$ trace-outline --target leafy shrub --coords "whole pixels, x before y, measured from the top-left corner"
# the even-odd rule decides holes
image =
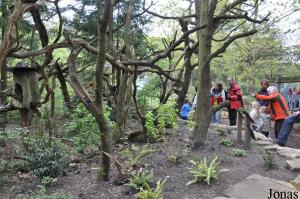
[[[163,198],[162,193],[163,187],[166,181],[167,180],[161,180],[156,183],[157,184],[155,190],[151,189],[151,187],[148,187],[145,189],[142,188],[140,192],[136,194],[136,197],[139,199],[161,199]]]
[[[217,177],[218,172],[217,167],[219,163],[217,160],[218,158],[216,155],[215,157],[208,166],[207,162],[205,157],[202,161],[197,161],[193,160],[189,161],[194,165],[194,167],[189,169],[193,176],[194,176],[194,180],[188,182],[186,185],[189,185],[198,182],[206,182],[209,186],[211,182],[211,181],[218,178]]]
[[[88,146],[90,146],[96,148],[100,142],[100,135],[98,126],[96,120],[90,112],[85,108],[83,104],[79,104],[73,112],[68,123],[66,125],[67,130],[73,135],[75,135],[73,138],[78,151],[81,152]]]
[[[146,121],[145,128],[146,126],[148,136],[150,140],[152,140],[157,141],[161,136],[161,135],[156,127],[155,128],[154,121],[154,117],[152,112],[147,112],[145,116],[146,116]]]
[[[133,190],[138,191],[141,189],[145,189],[150,186],[153,181],[153,176],[154,178],[153,171],[146,171],[142,170],[142,171],[137,173],[137,174],[133,176],[129,179],[129,183],[126,185],[130,186]]]
[[[219,142],[221,145],[228,146],[228,147],[233,145],[232,141],[228,140],[230,139],[225,138],[223,139]]]
[[[269,151],[265,151],[263,154],[264,166],[265,166],[267,170],[269,170],[273,169],[276,165],[275,161],[275,157],[273,153]]]
[[[29,169],[33,174],[34,175],[41,178],[45,176],[55,177],[61,174],[63,170],[63,169],[67,167],[69,162],[69,158],[65,151],[66,151],[64,148],[62,143],[56,140],[54,140],[50,143],[43,139],[37,139],[30,147],[30,152],[26,160],[26,164]]]
[[[158,126],[160,131],[164,131],[164,128],[172,128],[176,127],[177,123],[177,113],[175,109],[175,104],[173,103],[166,103],[168,104],[163,104],[158,107],[157,114],[158,112],[157,116]]]
[[[171,104],[163,104],[159,106],[155,115],[151,112],[150,111],[146,113],[146,127],[149,139],[152,141],[160,141],[164,136],[165,132],[165,128],[172,128],[176,127],[177,118],[177,114],[173,103],[169,103]]]
[[[40,187],[36,194],[22,194],[17,196],[16,199],[72,199],[71,195],[61,192],[57,192],[47,196],[45,187],[41,186]]]
[[[232,155],[235,156],[239,157],[243,157],[247,155],[245,150],[236,148],[234,149],[232,149]]]

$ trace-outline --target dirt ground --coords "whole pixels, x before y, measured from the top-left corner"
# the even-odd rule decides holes
[[[177,198],[188,199],[212,199],[218,196],[221,196],[223,191],[239,181],[253,174],[257,174],[277,179],[288,181],[294,179],[298,173],[288,171],[285,167],[285,159],[276,155],[276,168],[269,171],[265,169],[261,149],[252,143],[252,149],[247,151],[247,157],[234,157],[231,153],[232,148],[241,148],[241,146],[235,142],[237,136],[233,133],[225,136],[234,142],[234,146],[228,147],[219,144],[220,140],[225,137],[210,128],[206,145],[202,148],[191,152],[184,158],[184,152],[188,146],[189,131],[185,124],[181,121],[176,130],[168,130],[165,143],[156,143],[149,145],[156,151],[147,155],[143,158],[144,164],[149,170],[153,169],[156,179],[167,179],[164,189],[164,198],[169,199]],[[71,170],[64,176],[58,177],[57,181],[47,188],[49,193],[55,192],[59,190],[70,193],[74,198],[83,199],[118,199],[135,198],[126,185],[117,186],[112,183],[115,178],[117,173],[114,167],[110,182],[104,182],[96,183],[96,175],[100,157],[95,156],[80,163],[78,168]],[[188,181],[193,179],[188,169],[191,165],[188,160],[195,159],[199,160],[205,157],[209,160],[213,159],[216,154],[220,162],[219,169],[228,169],[228,171],[219,174],[218,179],[210,185],[200,183],[187,186],[185,185]],[[36,178],[25,174],[20,174],[18,178],[16,175],[3,177],[0,181],[0,198],[6,199],[15,198],[16,194],[33,192],[41,182]],[[293,133],[288,145],[299,148],[300,134]],[[169,155],[178,153],[181,158],[178,164],[171,163],[168,159]],[[134,145],[144,145],[136,143]]]

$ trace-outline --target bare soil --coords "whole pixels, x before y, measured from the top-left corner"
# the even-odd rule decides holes
[[[262,156],[262,152],[261,148],[253,144],[251,150],[247,150],[247,156],[243,157],[234,157],[231,153],[232,148],[243,148],[240,144],[236,143],[236,134],[227,134],[224,137],[214,130],[210,129],[205,147],[192,151],[185,157],[184,152],[189,145],[189,131],[184,122],[180,121],[177,130],[168,130],[164,143],[154,143],[150,145],[156,151],[147,155],[143,158],[144,164],[149,170],[153,169],[156,180],[163,179],[167,179],[164,189],[164,198],[169,199],[177,198],[188,199],[212,199],[218,196],[222,196],[223,191],[241,180],[253,174],[258,174],[264,176],[286,181],[294,180],[298,173],[291,172],[285,168],[285,159],[279,156],[275,156],[277,167],[272,170],[266,170]],[[114,166],[110,182],[96,182],[97,167],[99,164],[100,156],[96,156],[86,159],[80,163],[78,169],[67,172],[65,176],[58,177],[56,182],[46,189],[50,194],[59,190],[70,193],[74,198],[83,199],[119,199],[134,198],[134,194],[132,194],[126,185],[117,186],[113,184],[113,180],[116,178],[117,172]],[[185,184],[193,178],[189,172],[188,168],[192,166],[188,161],[192,159],[201,159],[205,157],[210,161],[216,156],[218,156],[220,169],[228,169],[228,171],[219,174],[218,178],[210,186],[204,183],[200,183],[187,186]],[[41,184],[40,180],[34,177],[22,174],[17,175],[2,176],[0,180],[0,198],[6,199],[15,198],[16,194],[32,192]],[[299,148],[300,140],[300,134],[292,133],[288,146]],[[226,137],[233,141],[235,146],[227,147],[219,144],[220,140]],[[176,153],[180,155],[180,161],[177,165],[171,162],[167,158]],[[139,142],[134,145],[144,145]],[[115,149],[117,154],[119,149]]]

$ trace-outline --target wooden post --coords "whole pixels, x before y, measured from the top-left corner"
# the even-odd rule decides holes
[[[237,139],[238,143],[242,143],[242,128],[243,122],[242,115],[238,110],[238,116],[237,120],[238,118],[237,122],[238,126],[237,124]]]
[[[275,81],[278,92],[280,93],[281,87],[281,83],[280,78],[281,77],[277,76]]]
[[[250,125],[250,121],[249,117],[245,117],[245,127],[244,125],[245,129],[245,137],[244,148],[246,149],[250,149],[251,147],[250,133],[249,130],[248,125]]]

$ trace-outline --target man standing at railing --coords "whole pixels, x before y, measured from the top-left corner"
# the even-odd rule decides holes
[[[261,83],[261,89],[258,93],[259,95],[263,95],[268,96],[267,88],[269,87],[269,83],[268,80],[262,80]],[[258,103],[259,102],[261,108],[261,106],[265,106],[268,107],[269,105],[269,101],[267,100],[261,100],[257,99]]]

